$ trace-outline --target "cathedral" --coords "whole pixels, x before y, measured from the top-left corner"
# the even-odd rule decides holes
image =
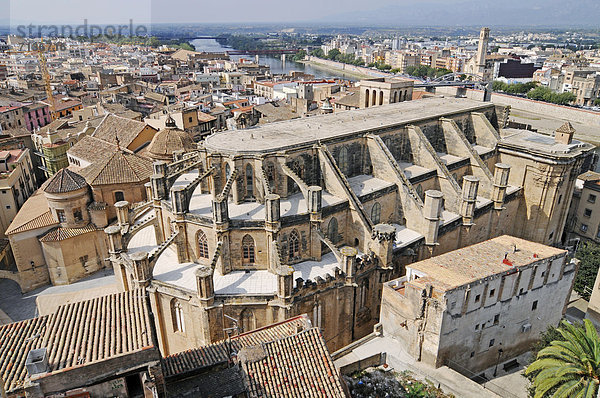
[[[154,160],[152,176],[146,186],[148,201],[136,204],[123,201],[116,203],[117,221],[105,228],[111,261],[121,291],[144,287],[149,293],[161,351],[166,356],[302,314],[307,314],[314,326],[321,328],[328,348],[333,351],[370,333],[379,321],[382,282],[404,275],[407,264],[506,234],[549,245],[560,244],[576,176],[594,165],[593,146],[574,140],[571,125],[558,126],[554,137],[506,127],[510,108],[465,99],[438,97],[267,124],[251,129],[214,133],[192,150],[172,150],[172,159]]]

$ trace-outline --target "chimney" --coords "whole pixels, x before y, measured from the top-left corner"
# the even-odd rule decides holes
[[[33,349],[28,352],[25,364],[28,376],[32,378],[37,375],[45,374],[48,370],[47,348],[40,348],[38,349]]]
[[[563,144],[567,145],[571,144],[572,140],[575,130],[570,122],[566,122],[555,131],[555,142],[559,144]]]

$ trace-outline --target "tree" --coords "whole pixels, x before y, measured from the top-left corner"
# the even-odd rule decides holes
[[[292,59],[295,61],[299,61],[304,60],[304,59],[307,54],[305,50],[302,49],[297,52],[297,53],[293,55]]]
[[[533,383],[535,398],[558,397],[573,397],[592,398],[596,396],[600,377],[599,367],[600,361],[600,340],[596,330],[591,321],[584,319],[584,325],[575,326],[563,320],[558,330],[565,341],[556,340],[551,342],[549,346],[539,351],[535,361],[526,368],[525,375],[535,374]]]
[[[335,60],[341,53],[339,50],[334,48],[335,49],[332,49],[328,52],[327,57],[328,58],[331,60]]]
[[[575,100],[576,96],[571,92],[557,93],[546,87],[538,86],[527,93],[527,97],[531,99],[538,100],[563,105],[569,104]]]
[[[591,289],[593,288],[598,271],[600,267],[600,245],[597,244],[590,241],[585,241],[579,245],[576,256],[580,261],[574,284],[574,290],[582,297],[586,300],[589,300]]]
[[[320,48],[316,48],[311,51],[311,55],[320,58],[324,58],[325,56],[323,50]]]

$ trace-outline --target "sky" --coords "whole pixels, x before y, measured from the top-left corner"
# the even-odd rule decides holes
[[[0,11],[0,15],[10,15],[11,24],[32,23],[40,24],[79,23],[86,19],[91,23],[106,24],[114,24],[131,19],[140,23],[156,22],[165,23],[278,23],[282,22],[287,23],[316,21],[344,12],[358,12],[368,9],[375,9],[392,5],[402,5],[403,0],[328,0],[304,0],[300,1],[284,0],[228,0],[224,1],[204,0],[104,0],[97,1],[84,0],[0,0],[0,4],[9,9],[9,14]]]
[[[368,26],[419,25],[435,26],[518,25],[522,26],[535,25],[588,25],[597,28],[600,17],[600,0],[374,0],[224,0],[32,0],[0,0],[0,24],[9,16],[11,26],[22,24],[81,24],[87,19],[89,24],[123,24],[133,20],[133,24],[164,23],[238,23],[254,24],[258,23],[291,24],[311,23],[326,26],[330,24],[341,24]]]

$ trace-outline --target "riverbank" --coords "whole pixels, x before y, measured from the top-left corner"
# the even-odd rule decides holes
[[[332,72],[337,74],[341,74],[345,77],[354,80],[359,80],[372,78],[374,77],[369,75],[353,72],[351,72],[341,68],[335,68],[318,62],[312,61],[302,60],[304,61],[296,61],[303,64],[308,65],[316,69],[322,70],[328,72]]]
[[[381,77],[392,77],[392,74],[364,67],[357,66],[319,58],[309,55],[308,60],[300,61],[306,65],[310,65],[313,67],[334,72],[341,73],[356,79],[365,79]]]

